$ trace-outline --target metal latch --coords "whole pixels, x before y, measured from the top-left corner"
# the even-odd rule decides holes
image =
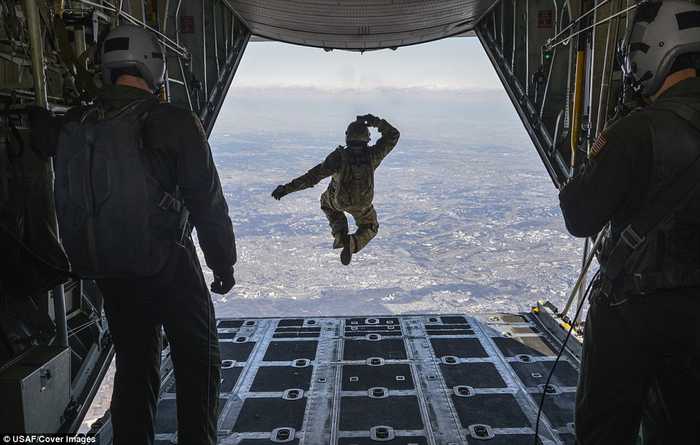
[[[468,427],[469,433],[472,437],[479,439],[491,439],[495,437],[495,435],[492,429],[489,425],[481,424],[473,424]]]
[[[445,364],[450,365],[454,365],[459,363],[459,358],[455,356],[447,355],[449,356],[443,356],[441,359],[441,361]]]
[[[395,433],[392,427],[386,426],[380,425],[382,426],[375,426],[370,429],[370,436],[371,440],[378,441],[392,441],[395,437]]]
[[[282,398],[285,400],[298,400],[302,398],[303,398],[304,393],[304,389],[295,388],[291,388],[293,389],[288,389],[284,391]]]
[[[543,383],[542,385],[538,385],[538,389],[548,395],[555,395],[560,393],[560,392],[559,388],[555,385],[554,384],[550,384],[546,385],[546,387]]]
[[[281,428],[277,428],[272,431],[271,434],[270,440],[275,443],[286,443],[291,442],[295,439],[295,435],[296,429],[287,427],[283,427]]]
[[[373,387],[368,390],[368,396],[371,398],[377,399],[382,398],[386,398],[389,396],[389,392],[388,388],[384,387]]]
[[[48,384],[52,377],[51,370],[49,369],[42,369],[40,372],[40,384],[41,388],[40,390],[41,392],[45,391],[48,385]]]
[[[298,368],[308,367],[310,364],[311,363],[310,360],[306,359],[296,359],[292,364],[292,366]]]
[[[380,366],[384,365],[384,359],[379,357],[371,357],[366,360],[367,365],[372,366]]]
[[[474,390],[472,387],[464,385],[458,385],[453,388],[453,390],[454,394],[459,397],[470,397],[474,395]]]

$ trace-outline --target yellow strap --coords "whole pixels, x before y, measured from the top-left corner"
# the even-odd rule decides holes
[[[571,126],[571,138],[570,142],[571,146],[571,168],[575,167],[576,153],[577,150],[581,124],[581,117],[583,105],[584,83],[586,58],[586,54],[584,50],[578,50],[576,57],[576,65],[572,113]]]

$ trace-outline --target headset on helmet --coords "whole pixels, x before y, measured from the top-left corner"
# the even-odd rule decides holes
[[[128,71],[136,71],[154,91],[158,90],[164,82],[165,70],[165,60],[163,48],[152,33],[140,27],[132,25],[122,25],[109,32],[103,44],[101,58],[103,79],[105,83],[109,84],[113,82],[113,73],[121,70]]]
[[[370,140],[370,133],[368,127],[363,122],[359,121],[354,121],[347,126],[346,135],[346,143],[355,142],[361,142],[368,143]]]
[[[667,1],[642,3],[636,9],[632,23],[621,45],[622,57],[622,69],[626,78],[637,92],[646,97],[653,96],[661,87],[665,78],[669,75],[674,62],[682,55],[692,53],[700,53],[700,7],[686,1],[671,0]]]

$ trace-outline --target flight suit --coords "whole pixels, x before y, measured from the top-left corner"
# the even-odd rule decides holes
[[[105,310],[116,353],[116,370],[111,407],[115,445],[153,444],[157,404],[160,386],[161,342],[161,325],[166,333],[175,370],[177,406],[178,444],[216,444],[218,404],[220,381],[220,358],[214,309],[192,239],[188,236],[183,242],[177,244],[162,271],[154,276],[124,279],[99,279],[97,284],[104,297]],[[230,270],[236,262],[235,239],[225,199],[204,131],[198,119],[190,112],[168,104],[159,104],[156,97],[139,89],[123,86],[106,86],[98,98],[106,110],[119,109],[136,100],[152,99],[154,104],[144,124],[143,141],[151,172],[165,190],[172,191],[178,186],[194,227],[207,264],[214,272]],[[67,112],[62,122],[80,118],[85,108],[78,107]],[[60,128],[60,122],[51,125],[44,137],[49,139],[56,138]]]
[[[358,228],[353,236],[355,241],[353,254],[364,248],[376,235],[379,227],[376,211],[372,203],[374,192],[374,172],[385,158],[397,144],[400,132],[385,120],[381,120],[377,128],[382,135],[375,145],[369,147],[366,143],[352,142],[346,147],[340,147],[327,156],[325,160],[304,174],[284,186],[286,194],[313,187],[326,177],[333,176],[326,191],[322,193],[320,201],[321,208],[328,220],[333,235],[348,234],[348,222],[345,213],[352,214]]]
[[[688,202],[663,224],[648,234],[647,240],[627,263],[625,271],[613,281],[607,295],[599,284],[593,288],[585,328],[581,372],[577,391],[575,420],[577,444],[635,444],[643,412],[649,408],[650,390],[656,382],[663,388],[674,385],[668,378],[668,364],[684,370],[682,375],[690,376],[697,372],[697,364],[690,364],[700,353],[700,281],[691,274],[677,271],[700,270],[700,193],[696,192]],[[583,237],[595,236],[610,220],[610,234],[604,246],[611,246],[619,239],[624,228],[645,211],[645,206],[684,170],[700,152],[700,131],[662,106],[680,100],[700,111],[700,79],[692,78],[681,82],[669,89],[651,105],[622,119],[601,134],[593,147],[590,161],[560,192],[560,202],[567,228],[573,235]],[[689,377],[683,390],[665,394],[673,428],[665,429],[660,443],[700,443],[696,426],[700,417],[697,410],[689,411],[681,407],[698,399],[697,377]],[[600,255],[601,269],[605,269],[609,249],[605,247]],[[680,378],[680,374],[674,371],[671,380]],[[659,380],[664,374],[667,381]]]

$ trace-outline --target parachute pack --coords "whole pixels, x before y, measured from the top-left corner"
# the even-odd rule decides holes
[[[143,125],[153,104],[150,100],[134,102],[119,110],[107,114],[99,105],[88,108],[79,122],[69,122],[64,125],[59,140],[55,162],[56,181],[55,186],[56,207],[62,241],[74,273],[86,278],[99,278],[149,276],[156,274],[164,267],[174,243],[186,233],[188,211],[176,195],[166,192],[152,174],[142,140]]]

